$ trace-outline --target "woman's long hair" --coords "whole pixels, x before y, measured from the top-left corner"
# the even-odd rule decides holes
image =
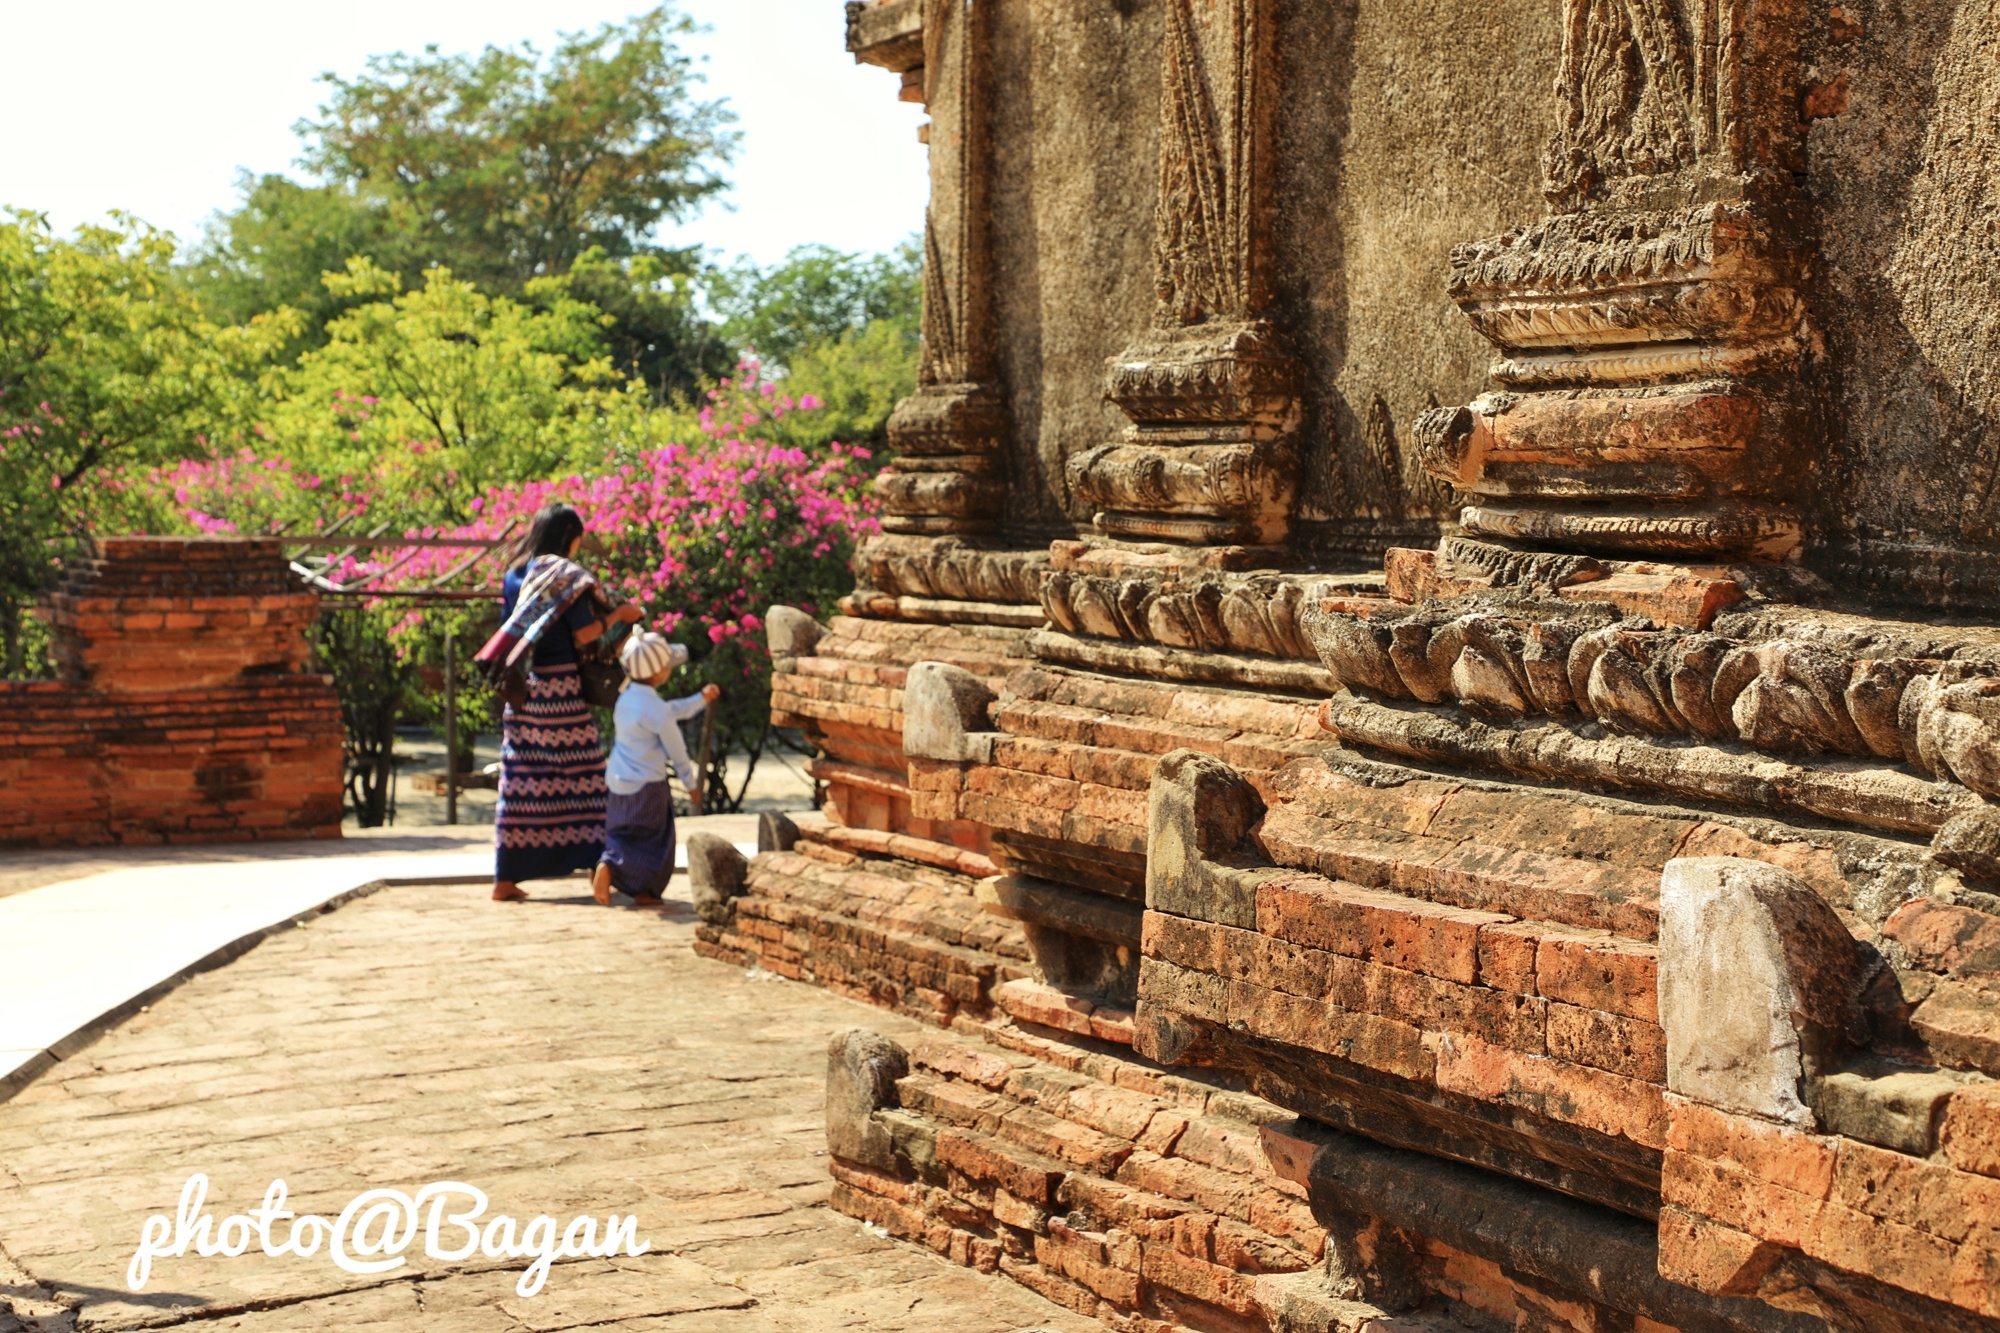
[[[574,509],[560,502],[552,502],[541,509],[535,516],[527,533],[515,546],[510,570],[522,570],[530,560],[539,555],[568,556],[571,546],[584,532],[584,522]]]

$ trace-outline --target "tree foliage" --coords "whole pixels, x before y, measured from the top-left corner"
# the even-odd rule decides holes
[[[797,353],[783,382],[788,391],[801,398],[809,397],[820,405],[820,411],[789,416],[771,426],[772,438],[809,449],[833,440],[866,445],[878,452],[887,448],[887,420],[896,403],[915,389],[918,347],[913,327],[897,321],[879,320],[840,336],[807,344]]]
[[[914,347],[921,307],[921,255],[914,237],[886,254],[847,253],[820,244],[795,247],[782,262],[763,269],[746,257],[711,274],[709,288],[711,302],[724,317],[724,333],[741,347],[751,348],[775,366],[789,370],[805,349],[863,332],[872,324],[887,323],[903,331]]]
[[[699,310],[699,255],[693,251],[638,255],[617,260],[596,249],[585,252],[569,270],[563,291],[573,299],[589,302],[609,317],[603,331],[613,365],[622,376],[640,382],[655,405],[694,401],[706,387],[731,373],[737,350]]]
[[[475,56],[445,56],[436,50],[374,58],[355,80],[325,76],[333,94],[318,119],[298,126],[308,145],[302,163],[330,185],[345,186],[389,211],[398,229],[418,239],[425,258],[497,291],[520,292],[533,278],[565,272],[592,247],[618,258],[647,252],[656,225],[681,218],[727,185],[717,170],[733,151],[732,116],[717,102],[696,100],[693,64],[673,40],[694,30],[691,22],[664,5],[622,24],[564,36],[546,62],[533,46],[489,48]]]
[[[267,411],[258,433],[284,457],[321,476],[344,478],[392,505],[399,523],[456,522],[470,518],[472,502],[494,486],[542,476],[606,455],[615,419],[636,417],[643,405],[609,364],[601,312],[569,296],[561,278],[534,284],[533,302],[494,296],[442,269],[429,269],[417,291],[401,291],[396,276],[358,258],[326,282],[336,294],[363,300],[327,325],[327,343],[266,377]]]
[[[265,313],[289,308],[300,314],[293,339],[283,351],[287,360],[324,341],[326,325],[356,302],[327,288],[325,274],[342,272],[350,258],[360,257],[415,284],[427,260],[417,239],[399,230],[388,211],[376,206],[349,185],[311,185],[277,174],[239,176],[240,205],[210,218],[204,237],[184,260],[187,279],[211,317],[222,323],[245,324]]]
[[[380,827],[388,820],[394,771],[394,744],[396,723],[413,702],[415,672],[405,653],[400,652],[391,634],[392,617],[379,607],[347,606],[324,609],[311,634],[316,667],[332,676],[343,714],[346,797],[361,827]]]
[[[243,431],[255,396],[251,374],[289,325],[280,320],[222,329],[209,321],[174,269],[172,239],[127,217],[59,239],[39,215],[15,211],[0,226],[0,633],[10,674],[23,669],[23,612],[48,581],[66,543],[89,518],[100,480],[121,468],[200,452]]]
[[[738,350],[775,365],[793,397],[815,399],[820,410],[771,422],[772,438],[807,448],[835,440],[886,448],[886,423],[894,404],[916,387],[921,303],[921,255],[914,237],[886,254],[849,253],[818,245],[797,247],[777,264],[762,268],[746,257],[709,275],[709,303],[723,319],[722,333]]]
[[[274,174],[239,178],[239,205],[214,217],[188,264],[189,276],[215,319],[239,323],[285,306],[303,314],[288,359],[323,342],[327,326],[357,301],[321,280],[359,256],[417,289],[427,268],[442,267],[489,293],[524,299],[536,279],[577,272],[577,294],[613,317],[606,336],[620,372],[644,381],[659,401],[691,395],[728,371],[734,356],[697,310],[698,251],[660,247],[653,237],[659,223],[683,219],[727,185],[720,172],[735,149],[732,117],[719,102],[698,99],[699,75],[675,41],[695,29],[667,3],[622,24],[565,36],[547,57],[530,45],[447,57],[436,50],[374,58],[354,80],[325,76],[332,93],[317,118],[298,122],[309,183]]]

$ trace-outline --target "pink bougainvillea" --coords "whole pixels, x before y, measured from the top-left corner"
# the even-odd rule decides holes
[[[205,533],[341,533],[483,539],[522,535],[536,511],[554,500],[570,504],[583,516],[588,540],[582,559],[616,595],[638,603],[648,626],[688,646],[693,660],[680,687],[716,682],[724,687],[719,754],[757,754],[768,734],[770,665],[762,631],[764,610],[781,602],[823,617],[853,584],[847,561],[857,539],[878,531],[870,450],[836,443],[809,449],[771,443],[760,431],[787,414],[821,407],[810,394],[796,401],[749,361],[709,393],[687,442],[620,444],[593,471],[496,485],[451,516],[433,512],[438,496],[452,493],[428,440],[381,452],[367,474],[323,478],[247,449],[106,479],[123,496],[134,526],[157,531],[169,526]],[[456,571],[453,586],[498,587],[505,569],[504,549],[464,569],[464,547],[360,549],[322,572],[330,580],[388,593],[428,585]],[[414,651],[431,661],[446,618],[465,632],[488,632],[462,603],[421,612],[387,597],[378,608],[405,659]],[[374,405],[364,397],[339,404],[359,420]],[[710,793],[724,797],[719,760]]]
[[[465,521],[408,522],[434,488],[410,485],[410,473],[433,450],[419,440],[366,476],[318,477],[251,450],[180,462],[119,483],[169,508],[182,525],[202,533],[321,532],[338,521],[346,533],[370,533],[383,524],[403,537],[491,538],[524,531],[536,510],[555,500],[575,506],[592,538],[590,560],[611,588],[639,604],[661,633],[686,633],[692,649],[761,630],[759,611],[782,600],[821,614],[849,585],[845,561],[857,538],[879,530],[870,488],[870,450],[836,442],[812,451],[770,443],[758,432],[767,422],[821,406],[810,394],[796,401],[746,359],[735,376],[708,392],[691,442],[619,449],[597,471],[502,485],[471,501]],[[372,586],[388,591],[430,583],[464,561],[462,548],[411,548],[362,552],[326,573],[338,583],[375,575]],[[482,569],[489,587],[497,584],[501,570],[496,559]],[[342,407],[364,416],[372,403],[359,397]]]

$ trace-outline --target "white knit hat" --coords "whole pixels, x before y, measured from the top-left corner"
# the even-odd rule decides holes
[[[650,632],[638,632],[629,636],[620,651],[620,663],[628,677],[636,682],[649,680],[672,668],[686,664],[689,652],[683,645],[671,643],[660,635]]]

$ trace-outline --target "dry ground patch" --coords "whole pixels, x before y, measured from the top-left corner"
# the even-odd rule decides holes
[[[673,1333],[950,1329],[955,1333],[1097,1329],[1008,1282],[955,1267],[924,1250],[879,1238],[828,1209],[821,1105],[825,1042],[855,1024],[911,1036],[907,1022],[792,983],[760,979],[691,954],[692,915],[677,901],[663,915],[598,908],[569,885],[541,884],[536,902],[496,906],[479,886],[390,888],[284,932],[223,969],[199,976],[0,1107],[0,1301],[0,1333],[16,1328],[125,1329],[189,1324],[251,1331],[394,1327],[472,1333],[593,1327]],[[342,1273],[326,1257],[162,1258],[143,1294],[125,1290],[125,1271],[148,1214],[170,1213],[192,1172],[209,1175],[214,1216],[256,1208],[273,1178],[288,1182],[292,1209],[333,1215],[362,1190],[463,1180],[491,1195],[491,1215],[635,1213],[653,1252],[638,1258],[560,1260],[538,1298],[514,1294],[522,1259],[444,1265],[415,1254],[409,1268],[378,1276]]]

